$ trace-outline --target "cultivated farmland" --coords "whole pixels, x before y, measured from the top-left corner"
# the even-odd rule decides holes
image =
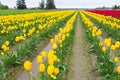
[[[0,80],[56,80],[110,80],[120,80],[120,60],[119,62],[120,54],[120,19],[119,11],[109,10],[59,10],[37,11],[33,10],[33,11],[26,10],[20,11],[14,10],[8,13],[3,11],[2,12],[0,18]]]

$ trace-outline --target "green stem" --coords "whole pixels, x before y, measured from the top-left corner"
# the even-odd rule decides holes
[[[120,75],[118,75],[118,80],[120,79]]]
[[[41,76],[42,80],[44,80],[44,73],[41,73]]]
[[[47,80],[51,80],[51,78],[49,74],[47,77]]]
[[[30,80],[30,71],[28,71],[28,80]]]

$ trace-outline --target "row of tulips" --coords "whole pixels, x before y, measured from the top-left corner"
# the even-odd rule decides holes
[[[120,18],[120,10],[87,10],[87,11],[99,14],[107,16],[111,16],[116,18]]]
[[[119,80],[120,78],[120,66],[118,66],[118,61],[119,61],[118,57],[115,57],[113,60],[110,55],[113,54],[110,52],[116,49],[114,48],[120,48],[120,42],[118,41],[113,45],[112,41],[111,43],[111,38],[106,38],[103,40],[101,39],[103,35],[102,32],[102,30],[100,28],[96,27],[96,26],[90,19],[89,17],[88,19],[87,12],[83,11],[80,11],[81,18],[83,23],[83,27],[84,26],[86,30],[86,34],[91,43],[91,46],[92,50],[96,55],[96,67],[99,72],[103,74],[102,80]]]
[[[65,56],[67,55],[66,52],[70,43],[71,43],[73,36],[74,30],[75,20],[76,22],[77,11],[69,20],[66,24],[67,25],[63,28],[60,28],[59,31],[59,33],[55,35],[55,37],[50,40],[50,42],[52,46],[48,53],[45,52],[47,51],[42,51],[38,57],[37,55],[37,61],[39,65],[39,68],[38,69],[40,73],[40,80],[61,80],[62,74],[66,71],[65,67],[63,63]],[[26,69],[29,73],[32,67],[31,63],[32,64],[30,61],[26,61],[24,64],[25,71]],[[44,58],[47,58],[45,62],[44,59]]]
[[[19,31],[21,35],[22,36],[17,37],[16,41],[23,40],[25,39],[26,40],[19,43],[15,43],[15,45],[10,46],[13,47],[15,46],[16,48],[12,50],[12,49],[8,51],[6,51],[6,49],[8,50],[11,43],[7,38],[7,42],[6,40],[3,46],[2,44],[3,51],[1,53],[0,60],[0,77],[3,78],[3,77],[6,78],[6,73],[11,66],[21,65],[23,60],[20,60],[30,56],[31,57],[35,55],[31,52],[34,50],[35,50],[36,46],[37,43],[46,38],[49,38],[52,33],[56,31],[56,30],[60,28],[59,27],[63,26],[68,19],[73,15],[75,11],[59,11],[61,12],[57,11],[59,12],[51,12],[51,14],[46,13],[44,13],[49,15],[47,15],[42,14],[43,15],[44,15],[44,18],[39,20],[40,16],[40,15],[38,14],[41,14],[42,13],[29,14],[26,14],[26,16],[29,15],[29,16],[29,17],[26,17],[24,16],[23,21],[27,21],[29,24],[29,22],[26,20],[30,18],[31,19],[32,19],[36,18],[38,23],[40,24],[35,23],[35,25],[34,26],[30,26],[30,25],[25,28],[28,28],[29,29],[28,32],[33,33],[33,34],[29,36],[27,34],[27,29],[26,30],[23,26],[19,27],[20,28],[14,31],[16,32],[10,31],[14,33],[18,32],[19,34]],[[22,19],[22,18],[19,19],[20,16],[22,17],[23,15],[18,15],[19,16],[18,19],[19,23]],[[23,33],[27,35],[26,37],[22,34],[21,33],[22,32],[24,32]],[[46,20],[50,22],[44,22],[46,19],[48,18],[50,19]],[[36,25],[39,25],[40,28],[38,30],[37,27],[39,26]],[[39,15],[39,18],[38,19],[36,15],[38,15]],[[14,15],[15,20],[17,21],[17,20]],[[7,16],[4,18],[9,17],[9,18],[11,17]],[[6,38],[10,35],[8,35],[6,34],[7,35]],[[30,16],[30,15],[32,15],[31,18]],[[6,52],[4,52],[5,49]],[[66,13],[68,14],[63,14]],[[54,13],[54,18],[53,16]],[[17,17],[17,15],[15,16]],[[34,20],[32,21],[34,22]],[[42,23],[43,21],[44,23]],[[22,29],[22,31],[20,30]],[[25,31],[26,33],[24,33]],[[4,35],[5,37],[5,33]],[[50,15],[52,16],[49,16]],[[35,21],[36,22],[36,19]],[[7,54],[4,54],[5,53]]]
[[[119,43],[120,41],[118,36],[120,35],[119,32],[119,27],[117,30],[116,28],[117,32],[116,31],[117,35],[116,37],[115,34],[114,35],[112,31],[115,31],[115,29],[111,29],[113,28],[109,29],[104,26],[106,25],[102,26],[104,25],[98,25],[99,24],[101,24],[101,22],[98,22],[100,21],[95,22],[97,21],[93,20],[96,19],[94,16],[97,16],[97,13],[96,15],[90,15],[93,13],[88,13],[88,15],[86,11],[87,18],[88,17],[90,17],[90,20],[96,24],[94,25],[96,25],[100,28],[102,29],[100,30],[106,30],[104,31],[108,34],[106,35],[110,34],[108,35],[112,34],[113,35],[109,37],[112,37],[108,39],[110,40],[106,39],[108,38],[104,39],[105,44],[109,47],[110,47],[112,51],[118,50],[119,52],[118,48],[119,50]],[[108,21],[106,18],[106,22],[109,22],[109,18]],[[99,17],[97,17],[97,19],[98,20]],[[102,16],[100,15],[98,15],[98,16]],[[99,23],[97,25],[97,22]],[[114,24],[114,23],[115,22],[111,23]],[[91,18],[95,18],[93,19]],[[103,16],[103,18],[104,18],[104,17]],[[112,18],[111,17],[111,19],[112,19]],[[99,19],[99,20],[100,20],[101,19]],[[117,20],[117,19],[116,18],[116,20]],[[119,20],[118,19],[118,21],[119,21]],[[119,26],[119,25],[118,24],[118,26]],[[115,33],[116,32],[114,32],[114,33]],[[113,40],[113,38],[114,38],[114,39]]]
[[[43,14],[44,13],[35,13],[31,14],[19,15],[1,16],[0,19],[0,31],[1,37],[0,37],[1,39],[0,44],[1,48],[0,46],[0,50],[3,54],[4,51],[4,53],[9,50],[11,44],[15,44],[21,41],[23,41],[27,39],[27,38],[32,36],[34,33],[38,33],[38,34],[44,30],[45,29],[50,28],[51,25],[56,23],[58,22],[67,16],[68,15],[63,14],[65,13],[69,15],[74,11],[70,12],[71,11],[59,11],[57,12],[48,12],[47,14],[47,12]],[[9,46],[7,46],[3,43],[8,42],[9,42]]]
[[[108,39],[106,38],[106,39],[104,39],[105,44],[109,47],[111,46],[111,49],[113,52],[114,50],[119,49],[119,42],[120,42],[120,40],[118,40],[118,38],[116,37],[114,38],[114,36],[111,36],[111,38]],[[86,13],[84,12],[87,15],[87,17],[90,17],[90,19],[94,24],[97,25],[99,28],[101,28],[101,30],[104,30],[104,29],[102,29],[103,28],[105,27],[103,25],[97,25],[97,22],[95,22],[95,20],[91,19],[91,18],[95,18],[96,19],[94,16],[96,16],[96,15],[91,15],[91,13],[88,13],[86,12]],[[105,31],[107,34],[110,34],[112,31],[108,29],[105,29]],[[118,31],[117,33],[118,33],[118,35],[120,35],[119,33],[119,28],[117,30]],[[99,23],[98,24],[102,22],[100,22],[98,21]],[[111,23],[114,24],[114,23]],[[107,22],[107,20],[106,21]],[[108,21],[109,22],[109,20]],[[106,31],[107,30],[107,32]],[[99,16],[100,16],[100,15]],[[99,18],[99,17],[98,18]],[[98,20],[98,19],[97,20]],[[99,20],[100,20],[100,19]],[[119,26],[119,25],[118,25]],[[109,32],[108,31],[109,31]],[[114,34],[113,34],[114,35]],[[113,38],[114,38],[114,39]],[[117,38],[117,39],[116,39]],[[113,45],[112,45],[113,44]]]
[[[112,17],[107,16],[109,17],[101,15],[93,13],[87,12],[85,12],[88,17],[98,26],[104,30],[106,32],[107,32],[108,35],[110,35],[115,38],[115,39],[120,41],[120,33],[119,35],[120,31],[120,20]]]

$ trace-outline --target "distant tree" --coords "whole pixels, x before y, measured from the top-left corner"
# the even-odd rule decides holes
[[[7,5],[3,5],[0,1],[0,9],[8,9],[9,7]]]
[[[119,9],[119,6],[115,5],[114,7],[113,5],[113,9]]]
[[[4,4],[0,5],[0,9],[7,9],[10,8],[6,5],[2,5]]]
[[[32,8],[29,9],[31,10],[36,10],[37,8],[36,7],[32,7]]]
[[[26,9],[27,8],[25,2],[25,0],[17,0],[17,9]]]
[[[44,0],[41,0],[40,4],[39,2],[39,7],[40,9],[44,9],[45,5],[45,4]]]
[[[14,9],[17,9],[16,5],[15,7],[14,5]]]
[[[120,5],[118,6],[119,8],[120,10]]]
[[[0,4],[1,6],[1,1]]]
[[[105,5],[104,7],[103,5],[102,9],[106,9]]]
[[[55,9],[56,7],[55,8],[55,4],[54,0],[47,0],[46,9]]]

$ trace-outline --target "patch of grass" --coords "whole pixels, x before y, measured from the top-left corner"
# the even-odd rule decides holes
[[[57,11],[59,10],[0,10],[0,16],[7,15],[11,15],[22,14],[33,13],[44,12]]]

